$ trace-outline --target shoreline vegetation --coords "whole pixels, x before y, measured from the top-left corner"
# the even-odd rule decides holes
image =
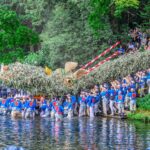
[[[134,113],[127,113],[127,118],[131,120],[136,120],[141,121],[145,123],[150,123],[150,111],[142,110],[138,109],[140,110],[138,110]]]
[[[136,120],[143,121],[145,123],[150,123],[150,94],[146,95],[146,96],[142,98],[138,98],[137,100],[137,104],[138,108],[136,112],[134,113],[127,113],[127,117],[132,120]]]

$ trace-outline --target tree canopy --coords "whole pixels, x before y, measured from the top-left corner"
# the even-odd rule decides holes
[[[125,41],[128,34],[129,28],[133,28],[137,26],[143,28],[141,29],[149,28],[149,20],[150,16],[149,12],[150,5],[149,0],[79,0],[35,0],[37,1],[29,0],[1,0],[0,3],[2,7],[1,10],[1,17],[3,18],[4,13],[9,15],[8,16],[12,19],[8,20],[12,25],[8,24],[4,27],[11,29],[12,28],[8,26],[14,26],[15,29],[8,33],[3,29],[0,34],[1,40],[2,40],[0,48],[1,51],[5,51],[1,59],[1,62],[10,63],[10,58],[14,57],[14,61],[22,59],[25,63],[29,63],[33,65],[38,65],[43,66],[47,65],[53,69],[64,66],[64,63],[68,61],[76,61],[80,63],[78,64],[83,64],[90,60],[105,49],[117,41],[117,39],[123,38]],[[9,18],[5,18],[6,23]],[[9,51],[8,55],[5,53]]]
[[[14,62],[18,60],[23,59],[24,56],[27,51],[26,49],[30,49],[30,46],[36,45],[38,42],[39,41],[37,33],[28,27],[22,24],[21,20],[17,14],[13,11],[7,9],[1,8],[0,11],[0,50],[1,54],[0,57],[0,61],[4,63],[9,63]]]

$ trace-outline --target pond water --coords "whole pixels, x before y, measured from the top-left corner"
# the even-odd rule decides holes
[[[16,120],[12,120],[9,118],[4,117],[0,117],[0,150],[60,150],[83,150],[81,149],[88,150],[150,150],[150,125],[142,123],[130,121],[113,119],[101,118],[96,118],[92,120],[88,118],[75,118],[71,120],[64,119],[64,122],[56,122],[52,120],[48,119],[43,119],[37,118],[34,120],[24,120],[20,119]]]

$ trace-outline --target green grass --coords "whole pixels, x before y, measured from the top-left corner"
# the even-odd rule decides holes
[[[129,113],[127,114],[128,118],[134,120],[138,120],[146,123],[150,123],[150,94],[146,95],[146,96],[142,98],[138,98],[137,101],[137,106],[138,108],[136,112],[134,113]]]
[[[146,123],[150,123],[150,111],[142,110],[138,110],[134,113],[129,113],[127,114],[128,118],[134,120],[138,120]]]

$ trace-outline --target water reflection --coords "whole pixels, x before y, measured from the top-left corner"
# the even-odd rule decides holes
[[[7,146],[9,147],[4,148],[4,150],[25,150],[21,147],[11,146]]]
[[[89,150],[108,150],[112,149],[119,150],[145,150],[150,148],[150,125],[142,124],[136,124],[132,122],[123,121],[114,119],[100,118],[91,119],[89,118],[75,118],[71,120],[66,119],[62,122],[55,122],[49,119],[41,119],[37,118],[36,120],[11,120],[10,118],[0,117],[0,149],[7,150],[35,150],[33,149],[44,150],[56,149],[71,150],[78,150],[82,149]]]

